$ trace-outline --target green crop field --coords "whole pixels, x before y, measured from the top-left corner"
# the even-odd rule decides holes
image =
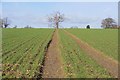
[[[19,77],[26,77],[30,78],[34,77],[39,73],[39,69],[42,63],[42,61],[44,57],[45,49],[47,46],[47,45],[51,38],[52,37],[53,29],[4,29],[2,30],[3,34],[2,42],[3,52],[2,56],[3,70],[3,78],[6,77],[10,78]]]
[[[49,44],[50,41],[52,41],[55,29],[21,29],[14,29],[10,28],[12,29],[2,29],[2,58],[3,70],[2,77],[5,78],[29,78],[40,77],[39,75],[43,74],[41,73],[40,72],[40,68],[44,67],[43,62],[46,56],[45,55],[47,48],[49,48],[48,44]],[[60,56],[58,57],[60,58],[63,65],[64,72],[66,77],[71,78],[111,78],[114,76],[112,75],[111,75],[107,69],[100,65],[83,50],[81,48],[76,42],[73,38],[66,34],[64,30],[62,29],[58,29],[58,41],[55,41],[59,43]],[[64,29],[67,31],[73,34],[80,39],[96,49],[96,50],[100,50],[100,51],[117,61],[118,57],[118,30],[116,29]],[[55,44],[54,42],[53,46]],[[53,66],[55,64],[54,62]]]
[[[47,2],[47,0],[44,2],[31,2],[31,0],[28,0],[27,3],[22,3],[21,0],[14,0],[14,2],[10,0],[8,1],[2,0],[0,8],[3,10],[0,13],[0,33],[1,31],[0,39],[1,37],[0,46],[0,53],[1,51],[0,59],[1,63],[0,64],[0,79],[7,80],[11,79],[26,80],[45,80],[50,78],[53,79],[66,79],[70,80],[72,79],[81,79],[85,80],[89,79],[93,80],[110,79],[115,80],[119,78],[119,73],[120,59],[118,58],[120,49],[118,36],[120,28],[120,17],[118,17],[118,7],[120,10],[120,4],[117,2],[110,3],[102,2],[72,2],[67,1],[67,2],[60,1],[58,2]]]
[[[62,52],[63,62],[64,60],[65,70],[66,72],[68,77],[75,78],[75,77],[86,78],[92,78],[109,77],[107,78],[111,77],[107,71],[106,73],[106,70],[100,66],[91,58],[87,55],[86,55],[84,51],[81,50],[79,46],[78,46],[74,40],[64,33],[64,31],[60,30],[59,34],[60,36],[60,45],[61,43],[60,47]]]
[[[105,54],[109,56],[114,59],[118,60],[118,29],[89,29],[91,30],[87,29],[67,29],[67,31],[69,31],[71,33],[75,35],[83,41],[87,42],[88,44],[99,50]]]

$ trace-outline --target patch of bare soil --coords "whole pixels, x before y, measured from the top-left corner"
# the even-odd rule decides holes
[[[87,43],[82,41],[77,37],[74,35],[70,33],[65,30],[63,31],[68,35],[74,40],[78,43],[76,44],[80,44],[78,45],[82,48],[81,49],[85,51],[86,53],[87,54],[94,59],[97,63],[105,68],[106,68],[107,71],[112,75],[117,78],[118,76],[118,61],[115,60],[107,56],[103,53],[97,50],[91,46],[87,44]]]
[[[52,40],[48,48],[48,50],[45,57],[45,61],[44,64],[42,77],[45,78],[64,78],[64,71],[62,62],[60,57],[60,53],[58,43],[59,43],[58,36],[58,32],[57,28],[55,32],[54,32]]]

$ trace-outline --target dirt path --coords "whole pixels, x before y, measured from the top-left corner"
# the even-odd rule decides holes
[[[44,65],[43,69],[43,73],[42,77],[45,78],[64,78],[64,71],[62,65],[63,67],[60,56],[60,51],[58,47],[59,47],[58,44],[59,40],[58,42],[58,30],[56,30],[53,35],[53,37],[49,47],[48,46],[48,51],[47,51]]]
[[[106,69],[109,73],[115,77],[118,77],[118,62],[115,60],[114,60],[111,58],[105,55],[103,55],[105,54],[95,49],[89,45],[85,42],[82,41],[74,35],[70,33],[65,30],[63,31],[68,35],[74,39],[72,40],[74,40],[78,43],[81,48],[82,49],[91,57],[95,60],[96,60],[97,63],[105,68],[106,68]]]

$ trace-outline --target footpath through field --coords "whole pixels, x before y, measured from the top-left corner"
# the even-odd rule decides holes
[[[77,43],[81,48],[82,49],[91,57],[95,60],[96,60],[97,63],[107,69],[108,72],[112,75],[117,78],[118,76],[118,61],[114,60],[111,58],[105,55],[103,55],[105,54],[95,49],[91,46],[87,44],[87,43],[82,41],[77,37],[74,35],[70,33],[65,30],[63,31],[68,35],[74,40],[77,42]]]
[[[60,56],[60,52],[58,44],[59,44],[58,35],[58,30],[56,29],[53,35],[53,37],[49,47],[48,46],[48,50],[46,54],[45,59],[43,70],[43,74],[42,77],[45,78],[63,78],[64,76],[64,71],[62,65],[63,67]]]

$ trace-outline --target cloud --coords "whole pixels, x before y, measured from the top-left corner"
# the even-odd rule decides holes
[[[65,22],[72,23],[87,24],[92,23],[98,21],[100,19],[97,17],[89,17],[77,16],[66,16],[66,18]]]
[[[13,23],[15,25],[19,25],[22,26],[23,25],[24,26],[29,25],[33,26],[38,25],[46,25],[47,26],[48,25],[47,16],[42,16],[41,14],[41,16],[29,14],[24,14],[26,15],[18,15],[20,16],[16,15],[12,15],[8,18],[12,21],[10,22]],[[90,24],[98,21],[100,19],[97,17],[86,17],[75,15],[77,16],[71,15],[73,16],[65,16],[65,21],[62,23],[67,24],[71,24],[72,26],[72,24],[76,25],[80,24],[79,25],[83,24],[87,25],[85,24]],[[15,24],[14,23],[17,23]]]
[[[19,15],[13,14],[8,14],[3,16],[6,17],[7,17],[11,20],[11,24],[17,25],[34,25],[32,24],[37,25],[43,25],[48,24],[47,20],[47,16],[41,16],[43,15],[40,16],[32,14],[26,14],[28,13]],[[9,16],[10,17],[8,17],[8,16]],[[15,23],[16,23],[17,24],[15,24]]]

